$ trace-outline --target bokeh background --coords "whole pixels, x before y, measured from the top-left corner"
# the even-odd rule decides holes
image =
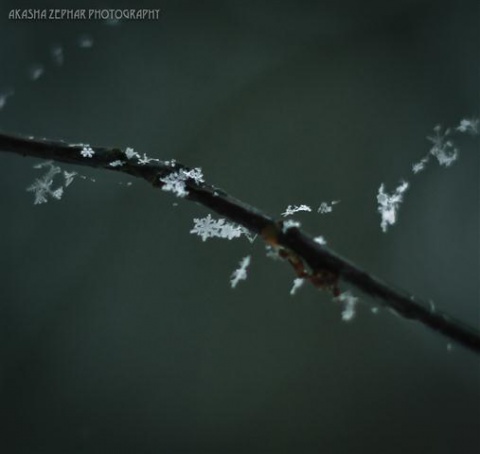
[[[36,206],[26,189],[41,173],[32,166],[40,161],[0,153],[0,452],[5,453],[465,453],[480,452],[480,370],[477,356],[417,324],[399,319],[387,311],[371,312],[376,302],[362,295],[356,318],[349,324],[341,321],[341,307],[326,294],[304,286],[294,298],[289,293],[294,276],[287,265],[267,259],[261,242],[212,240],[205,243],[189,233],[193,218],[207,215],[206,210],[118,174],[63,165],[88,177],[74,180],[61,201]],[[459,139],[460,159],[448,170],[433,164],[415,178],[410,169],[430,149],[426,137],[435,125],[455,126],[464,117],[479,115],[479,5],[477,1],[363,0],[257,2],[253,0],[136,2],[134,7],[162,8],[161,20],[136,22],[8,21],[8,10],[29,5],[2,0],[0,19],[0,89],[14,91],[0,111],[2,131],[99,145],[130,146],[142,153],[203,168],[208,181],[278,217],[288,204],[306,203],[316,208],[322,201],[341,200],[331,215],[306,214],[297,218],[310,233],[324,236],[333,249],[380,277],[410,291],[475,327],[479,325],[479,141]],[[392,191],[403,177],[412,181],[395,227],[382,234],[375,195],[382,181]],[[127,2],[46,2],[31,2],[34,8],[131,8]],[[232,291],[228,277],[246,254],[253,255],[249,278]],[[64,63],[58,67],[51,58],[52,45],[63,47]],[[41,64],[45,72],[35,81],[30,77],[32,65]],[[82,48],[86,36],[94,46]]]

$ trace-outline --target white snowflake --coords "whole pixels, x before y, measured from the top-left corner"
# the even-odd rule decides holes
[[[476,118],[477,119],[474,118],[470,119],[462,119],[460,122],[459,126],[456,127],[456,130],[462,133],[468,133],[472,135],[476,135],[480,133],[479,132],[480,119]]]
[[[162,190],[172,192],[179,197],[184,197],[189,194],[186,188],[186,182],[188,178],[194,181],[198,184],[204,181],[202,172],[200,168],[195,168],[187,171],[181,168],[179,171],[173,172],[165,177],[159,179],[163,183]]]
[[[233,288],[235,288],[241,280],[246,280],[247,276],[247,269],[250,264],[251,260],[251,256],[246,256],[241,260],[238,268],[232,273],[230,281],[232,289]]]
[[[73,171],[74,172],[63,171],[63,175],[65,180],[65,187],[67,187],[72,183],[74,178],[77,174],[77,172]]]
[[[282,227],[282,232],[285,233],[290,229],[293,228],[298,228],[301,226],[300,222],[289,219],[285,221],[284,220]]]
[[[81,156],[87,158],[92,158],[95,153],[93,149],[88,145],[83,145],[83,147],[81,151],[80,152]]]
[[[62,185],[56,189],[52,189],[53,181],[54,177],[61,172],[60,167],[54,165],[51,160],[46,162],[33,166],[38,169],[47,167],[46,173],[40,178],[36,179],[34,183],[26,189],[29,192],[34,192],[35,199],[33,204],[40,204],[48,202],[48,197],[58,200],[62,197],[64,191]]]
[[[116,160],[111,162],[110,161],[109,166],[116,168],[114,167],[120,167],[124,165],[125,163],[125,162],[120,160]]]
[[[302,287],[305,281],[305,279],[301,278],[297,278],[295,279],[294,280],[293,285],[290,291],[290,295],[294,296],[301,286]]]
[[[289,216],[301,211],[311,212],[312,211],[310,207],[307,205],[303,204],[301,205],[288,205],[287,209],[282,214],[283,217]]]
[[[356,305],[358,301],[358,298],[352,295],[351,291],[347,291],[342,293],[337,297],[333,300],[343,303],[344,306],[342,312],[342,320],[346,321],[350,321],[354,318]]]
[[[413,164],[412,168],[412,172],[415,174],[416,174],[424,170],[426,165],[429,161],[430,158],[428,154],[426,157],[425,157],[417,163]]]
[[[322,245],[326,245],[327,243],[327,242],[323,236],[318,236],[314,238],[314,241],[319,244]]]
[[[214,220],[209,213],[205,218],[194,218],[194,226],[190,233],[195,234],[201,237],[204,242],[209,238],[214,238],[214,237],[227,239],[231,240],[231,239],[240,237],[245,231],[244,227],[228,222],[224,219]]]
[[[330,203],[326,202],[322,202],[317,210],[317,212],[321,214],[325,214],[329,213],[333,211],[333,206],[339,203],[341,201],[331,201]]]
[[[455,147],[453,142],[447,138],[450,134],[450,129],[447,128],[443,133],[440,125],[434,126],[434,136],[427,136],[428,140],[433,143],[433,145],[429,152],[432,155],[438,160],[439,164],[448,167],[457,159],[458,155],[458,149]]]
[[[158,161],[158,159],[150,158],[149,158],[144,152],[143,157],[139,157],[138,162],[139,164],[144,165],[149,163],[153,161]]]
[[[140,159],[140,157],[139,153],[135,152],[133,148],[127,147],[124,153],[128,159],[132,159],[135,158]]]
[[[392,225],[396,223],[397,212],[400,204],[403,200],[403,194],[407,189],[409,185],[407,181],[403,181],[391,195],[384,192],[384,183],[381,184],[377,195],[378,211],[382,216],[381,225],[383,232],[387,232],[388,225]]]

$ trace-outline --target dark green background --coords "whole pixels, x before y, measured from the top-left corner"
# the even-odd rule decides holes
[[[448,340],[386,311],[371,314],[372,300],[363,297],[354,322],[342,323],[339,308],[327,295],[305,286],[294,299],[288,294],[294,276],[287,265],[266,259],[262,242],[212,240],[206,243],[189,234],[193,218],[207,215],[205,208],[177,200],[145,184],[114,173],[74,168],[97,182],[76,179],[60,201],[36,206],[26,189],[40,173],[31,167],[37,160],[1,154],[0,159],[0,379],[0,452],[5,453],[474,453],[480,451],[479,358],[458,346],[447,351]],[[409,168],[430,149],[425,137],[437,123],[454,126],[464,117],[479,114],[479,7],[477,1],[237,1],[160,1],[133,5],[163,9],[161,21],[126,23],[111,28],[100,22],[8,22],[8,10],[27,6],[4,0],[0,3],[0,87],[16,89],[0,114],[1,130],[100,145],[131,146],[150,155],[202,167],[208,181],[278,217],[288,204],[305,203],[316,207],[323,201],[342,200],[331,215],[306,214],[298,217],[309,232],[325,235],[331,247],[373,273],[424,298],[473,326],[479,323],[479,141],[460,139],[460,160],[447,170],[434,163],[416,178]],[[391,191],[403,177],[412,181],[396,225],[383,235],[376,207],[376,192],[383,181]],[[249,279],[231,291],[228,278],[244,255],[253,254]],[[125,2],[35,2],[33,7],[132,7]],[[54,67],[48,52],[53,43],[64,45],[65,64]],[[45,65],[45,75],[33,83],[26,69],[36,61]],[[76,38],[86,32],[94,38],[93,49],[79,49]]]

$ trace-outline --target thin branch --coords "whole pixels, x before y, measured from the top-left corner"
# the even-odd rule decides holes
[[[326,247],[315,242],[311,236],[296,228],[283,229],[281,223],[263,213],[259,210],[231,196],[219,188],[187,178],[184,183],[188,193],[185,198],[203,205],[236,223],[261,236],[267,243],[276,247],[281,251],[280,255],[290,262],[299,276],[308,278],[315,286],[331,290],[333,294],[338,294],[337,280],[340,278],[355,286],[363,292],[379,299],[380,303],[405,318],[415,320],[480,354],[480,334],[475,328],[467,326],[444,313],[433,308],[430,304],[394,287],[371,275]],[[118,148],[91,147],[95,154],[91,157],[83,157],[81,152],[84,148],[84,144],[70,144],[60,141],[34,139],[5,134],[0,134],[0,151],[96,168],[101,168],[116,172],[120,172],[144,179],[156,187],[163,187],[162,179],[172,173],[190,169],[181,164],[157,160],[141,161],[136,157],[127,158],[124,151]],[[122,161],[123,165],[115,167],[109,165],[115,161]],[[310,270],[306,270],[305,263]]]

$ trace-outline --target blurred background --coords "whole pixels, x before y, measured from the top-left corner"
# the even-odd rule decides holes
[[[293,298],[289,293],[294,277],[288,265],[267,259],[262,242],[208,240],[188,234],[195,217],[204,217],[209,211],[119,174],[64,165],[88,178],[76,178],[61,200],[34,207],[32,194],[25,191],[41,173],[33,167],[39,160],[0,153],[0,269],[0,450],[4,453],[465,453],[480,452],[479,357],[416,323],[405,321],[384,310],[374,313],[375,301],[362,295],[354,321],[342,322],[340,306],[327,294],[305,286]],[[0,127],[2,131],[98,145],[133,147],[140,153],[202,167],[207,180],[278,218],[288,205],[304,203],[316,208],[324,201],[341,200],[331,214],[307,213],[296,217],[310,233],[324,236],[330,247],[381,278],[426,299],[470,325],[479,326],[479,140],[459,138],[460,159],[448,170],[433,162],[416,177],[410,167],[430,150],[427,138],[435,125],[456,126],[462,118],[479,115],[479,3],[473,0],[319,1],[162,0],[135,3],[135,8],[161,8],[161,20],[108,23],[100,21],[10,21],[7,12],[20,6],[17,1],[1,0],[0,17]],[[376,193],[382,181],[390,193],[403,177],[411,182],[396,225],[384,235],[376,208]],[[31,2],[34,8],[131,8],[126,2]],[[242,257],[252,254],[248,280],[232,291],[228,279]]]

